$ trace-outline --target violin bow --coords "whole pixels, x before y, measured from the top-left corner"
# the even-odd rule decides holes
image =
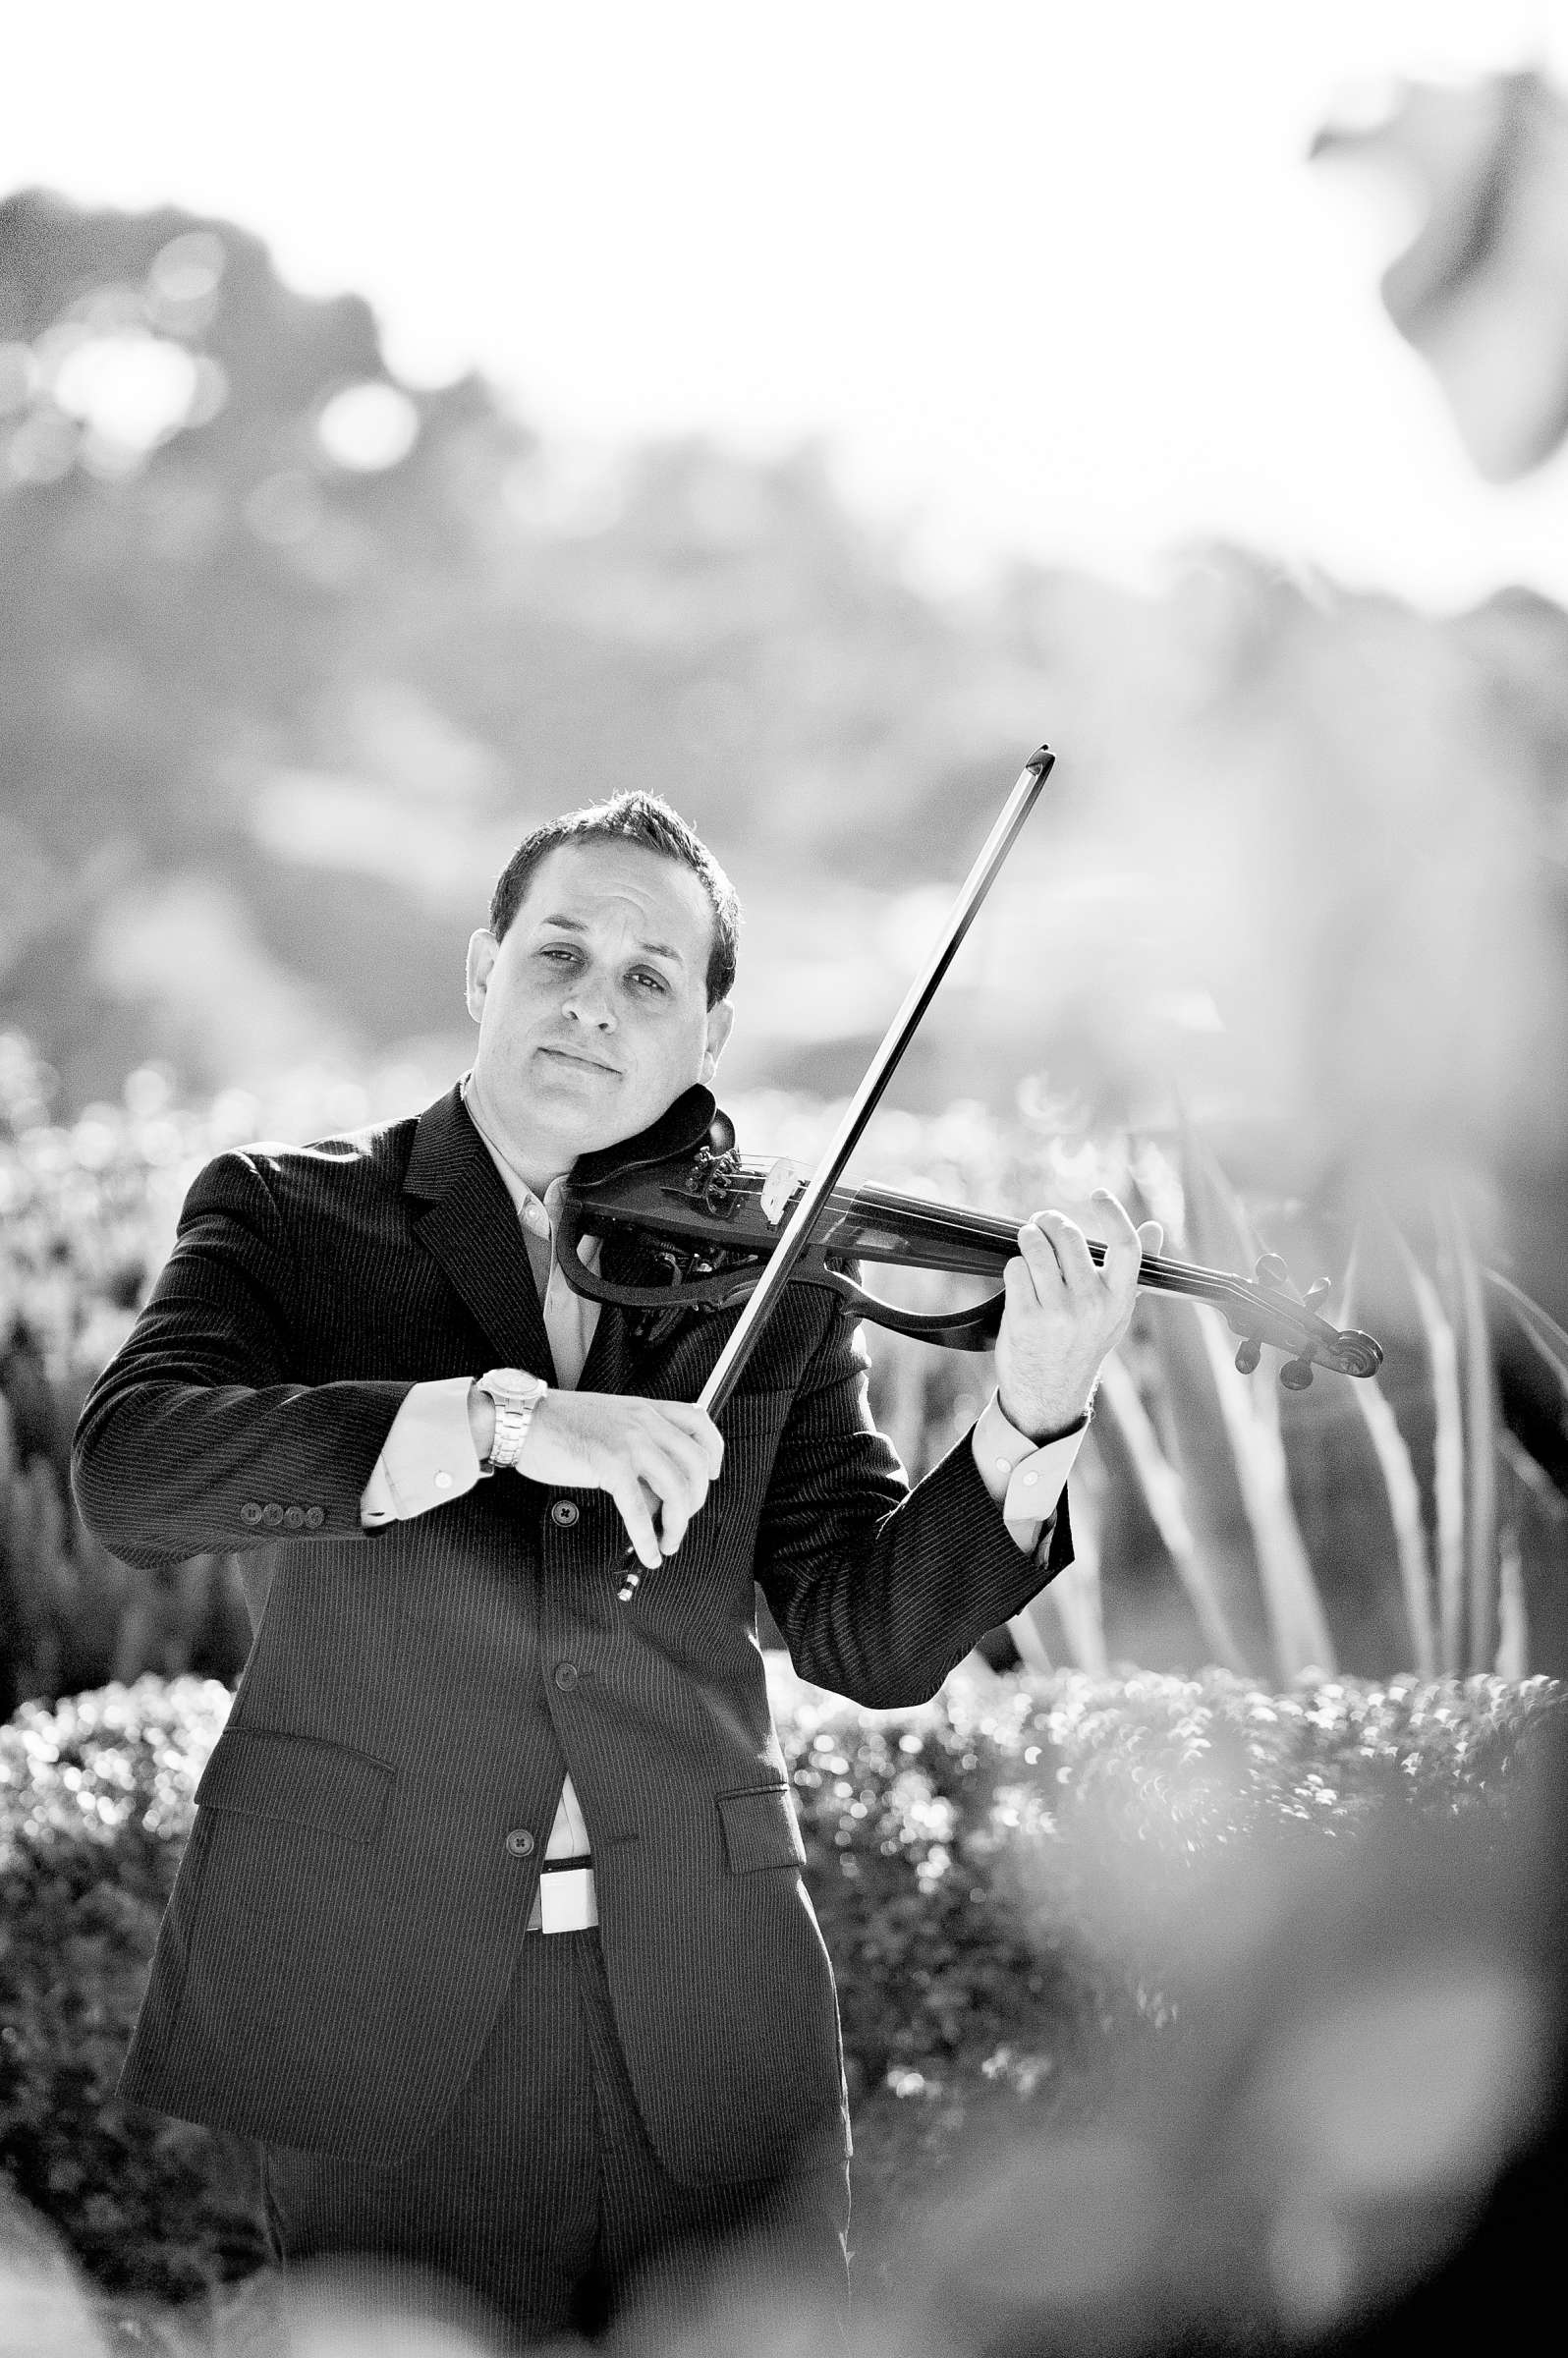
[[[759,1279],[745,1306],[700,1394],[697,1405],[714,1418],[727,1400],[806,1247],[817,1212],[833,1189],[1053,767],[1055,756],[1042,744],[1029,758],[960,890],[924,967],[914,980],[815,1172],[804,1188]],[[644,1575],[634,1553],[617,1594],[621,1602],[632,1600]]]

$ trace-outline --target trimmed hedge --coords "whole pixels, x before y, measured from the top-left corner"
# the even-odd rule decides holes
[[[226,1718],[232,1696],[216,1681],[145,1678],[45,1706],[26,1705],[0,1734],[0,2158],[17,2193],[58,2226],[87,2274],[105,2288],[182,2302],[213,2283],[250,2274],[264,2255],[253,2158],[240,2143],[196,2126],[118,2107],[112,2097],[176,1867],[193,1821],[195,1780]]]
[[[1277,1695],[1214,1669],[1189,1680],[1150,1672],[1100,1682],[1075,1672],[1033,1681],[959,1674],[930,1707],[878,1718],[781,1675],[774,1697],[806,1831],[810,1881],[839,1976],[857,2144],[857,2239],[874,2248],[956,2157],[973,2155],[971,2132],[1030,2106],[1038,2126],[1073,2128],[1096,2116],[1147,2062],[1150,2042],[1180,2023],[1192,1976],[1208,1970],[1191,1939],[1210,1891],[1232,1891],[1236,1861],[1288,1883],[1323,1852],[1395,1820],[1410,1830],[1469,1818],[1500,1825],[1530,1793],[1533,1762],[1563,1692],[1554,1682],[1333,1680]]]
[[[1273,1696],[1221,1673],[1096,1682],[1073,1673],[1036,1682],[962,1677],[921,1711],[869,1716],[776,1670],[776,1704],[808,1843],[809,1879],[839,1974],[858,2146],[858,2241],[867,2253],[942,2168],[977,2115],[1026,2106],[1059,2120],[1086,2118],[1183,2010],[1182,1927],[1209,1876],[1245,1846],[1305,1857],[1399,1811],[1417,1822],[1507,1813],[1558,1691],[1548,1682],[1333,1682]],[[112,2090],[193,1807],[194,1784],[231,1700],[216,1681],[144,1678],[46,1707],[27,1705],[0,1734],[0,2155],[17,2192],[59,2226],[88,2274],[105,2289],[176,2302],[251,2272],[262,2255],[251,2153],[233,2139],[116,2107]]]

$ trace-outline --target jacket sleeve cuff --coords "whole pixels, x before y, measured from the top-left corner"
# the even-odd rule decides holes
[[[468,1401],[473,1379],[466,1376],[414,1384],[400,1407],[360,1502],[361,1523],[367,1529],[416,1516],[465,1493],[478,1482],[481,1472],[469,1422]]]
[[[1041,1527],[1058,1505],[1089,1421],[1088,1413],[1066,1432],[1041,1445],[1019,1432],[1002,1412],[994,1389],[973,1432],[972,1445],[976,1466],[991,1499],[1000,1506],[1010,1535],[1021,1549],[1032,1550],[1038,1543]]]

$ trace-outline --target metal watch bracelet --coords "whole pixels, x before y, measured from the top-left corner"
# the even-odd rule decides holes
[[[494,1432],[484,1470],[490,1473],[513,1469],[526,1441],[536,1407],[548,1388],[542,1379],[518,1370],[502,1369],[489,1371],[477,1379],[477,1386],[491,1401],[495,1411]]]

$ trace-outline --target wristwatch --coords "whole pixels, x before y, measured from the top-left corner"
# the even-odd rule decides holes
[[[549,1387],[543,1379],[514,1368],[499,1368],[488,1371],[476,1379],[476,1388],[490,1397],[495,1409],[494,1433],[490,1450],[481,1472],[492,1473],[514,1467],[526,1439],[536,1407]]]

